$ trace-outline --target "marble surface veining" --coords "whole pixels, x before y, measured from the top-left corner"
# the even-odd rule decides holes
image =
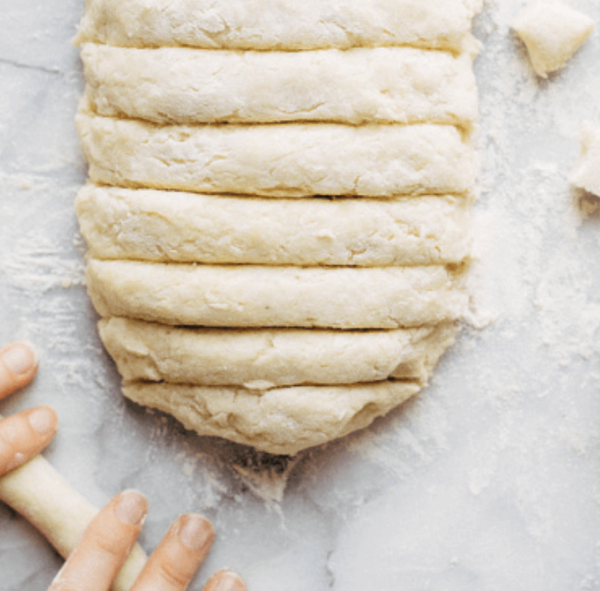
[[[69,44],[83,10],[83,0],[0,2],[0,342],[29,339],[40,351],[41,370],[33,386],[1,404],[5,415],[43,402],[55,406],[61,419],[60,433],[45,455],[73,485],[99,506],[123,488],[138,488],[147,494],[152,508],[140,542],[150,551],[179,512],[200,511],[213,520],[219,537],[191,589],[198,591],[213,570],[227,566],[243,574],[251,591],[388,591],[600,591],[600,215],[568,185],[568,175],[579,153],[577,134],[583,120],[600,121],[600,31],[596,32],[564,71],[540,83],[509,27],[523,0],[489,1],[475,28],[485,47],[475,66],[481,90],[481,195],[476,208],[478,262],[473,269],[472,316],[457,345],[442,359],[430,388],[362,433],[273,464],[268,457],[220,440],[196,437],[170,419],[123,401],[115,368],[100,345],[95,326],[96,318],[83,287],[84,247],[73,212],[73,198],[85,178],[85,167],[74,127],[74,116],[83,85],[78,51]],[[0,505],[0,591],[44,591],[62,562],[36,531],[7,508]],[[569,1],[600,23],[600,4],[594,0]]]

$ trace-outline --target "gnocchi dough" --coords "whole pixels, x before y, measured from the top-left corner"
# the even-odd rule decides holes
[[[410,197],[386,200],[360,199],[267,199],[128,189],[87,185],[78,193],[76,208],[82,233],[94,258],[165,262],[316,266],[385,266],[443,264],[459,263],[468,258],[471,250],[470,199],[461,195]]]
[[[426,194],[465,193],[473,188],[475,176],[475,160],[472,145],[456,127],[427,124],[411,125],[366,125],[358,127],[328,124],[217,125],[160,127],[150,123],[94,116],[83,113],[78,116],[78,128],[89,165],[89,177],[95,183],[136,188],[150,188],[211,193],[251,194],[275,197],[323,195],[390,197],[406,194]]]
[[[243,328],[282,327],[356,329],[391,329],[440,323],[461,318],[466,310],[467,295],[461,288],[462,273],[441,266],[368,268],[266,267],[258,266],[161,264],[132,261],[104,261],[89,259],[86,276],[89,294],[98,313],[103,317],[121,316],[172,325]]]
[[[76,122],[89,168],[89,182],[77,196],[76,210],[88,247],[87,288],[98,314],[100,335],[123,377],[123,392],[130,400],[170,413],[199,434],[224,437],[271,453],[293,454],[364,427],[424,388],[438,359],[453,342],[469,301],[464,282],[471,251],[470,211],[474,200],[477,159],[472,140],[477,124],[478,99],[472,65],[479,46],[471,34],[472,20],[483,0],[89,0],[76,41],[81,47],[87,86]]]
[[[532,64],[537,74],[545,79],[551,73],[565,66],[590,35],[595,25],[593,20],[556,0],[535,0],[520,12],[513,25],[514,30],[523,41],[527,47]]]
[[[296,121],[320,121],[355,124],[374,123],[437,123],[471,127],[477,116],[477,94],[471,56],[403,47],[299,52],[249,52],[200,50],[185,48],[129,49],[86,43],[81,52],[87,84],[85,94],[89,110],[102,116],[139,118],[161,124],[186,124],[224,122],[235,123],[271,123]]]
[[[580,134],[581,150],[581,155],[571,175],[571,182],[576,186],[595,195],[600,197],[600,128],[588,124],[583,127]]]
[[[246,388],[263,390],[276,387],[311,384],[337,385],[380,381],[393,377],[426,383],[435,364],[443,353],[454,341],[457,329],[454,323],[422,328],[384,331],[350,331],[283,329],[238,330],[178,328],[123,318],[110,318],[100,321],[99,328],[101,337],[125,381],[164,382],[211,386],[242,386]]]
[[[421,387],[418,383],[403,381],[384,381],[374,383],[343,386],[304,386],[272,389],[265,392],[233,387],[209,387],[169,384],[130,383],[124,385],[123,392],[126,397],[140,404],[170,413],[182,422],[184,426],[202,435],[219,436],[272,453],[293,455],[306,448],[321,444],[367,426],[374,420],[417,393]]]
[[[286,0],[153,0],[86,0],[86,9],[76,42],[92,41],[117,46],[140,47],[187,46],[208,49],[265,50],[297,50],[405,45],[455,51],[470,50],[476,45],[470,33],[472,19],[482,6],[482,0],[360,0],[307,0],[293,2]]]

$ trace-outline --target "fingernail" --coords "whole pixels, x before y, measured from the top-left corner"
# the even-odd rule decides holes
[[[247,587],[241,577],[232,571],[220,571],[211,577],[203,591],[247,591]]]
[[[43,435],[56,431],[57,427],[57,420],[56,413],[48,407],[43,407],[34,410],[29,414],[28,419],[31,426],[38,434]]]
[[[211,523],[200,515],[194,514],[188,514],[181,517],[182,522],[179,532],[179,536],[184,545],[193,550],[202,550],[211,544],[214,538],[214,529]]]
[[[116,508],[116,514],[124,523],[136,526],[141,523],[148,510],[148,504],[146,499],[141,493],[134,491],[127,491],[122,494]]]
[[[5,350],[2,354],[2,359],[9,370],[18,375],[26,374],[29,371],[37,364],[37,357],[32,347],[28,345],[20,343],[18,343]]]

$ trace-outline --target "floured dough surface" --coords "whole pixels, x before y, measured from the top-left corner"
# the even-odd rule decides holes
[[[534,68],[538,75],[545,78],[551,73],[565,66],[590,35],[595,25],[594,21],[585,15],[556,0],[534,0],[526,8],[521,11],[513,24],[513,28],[526,45]]]
[[[126,397],[138,403],[170,413],[187,427],[202,435],[219,436],[275,454],[294,454],[304,449],[321,444],[367,426],[374,420],[417,393],[421,386],[415,383],[400,381],[384,381],[375,383],[344,386],[306,386],[274,389],[263,392],[241,388],[208,387],[166,384],[133,383],[124,385],[123,392]]]
[[[419,50],[407,47],[299,52],[246,52],[203,50],[184,48],[129,49],[86,43],[81,52],[87,84],[86,96],[90,110],[104,116],[138,118],[162,124],[186,124],[224,122],[237,123],[266,123],[296,121],[322,121],[354,124],[373,123],[435,123],[471,126],[477,116],[477,93],[471,57],[464,54],[457,56],[444,52]]]
[[[89,294],[96,309],[101,316],[122,316],[166,324],[217,327],[284,327],[358,329],[391,329],[440,323],[461,318],[466,309],[467,296],[460,288],[461,275],[443,266],[368,268],[348,268],[228,266],[158,264],[129,261],[104,261],[89,259],[86,276]]]
[[[346,331],[285,329],[235,330],[176,328],[123,318],[111,318],[100,321],[99,328],[103,343],[115,361],[125,381],[163,382],[211,386],[243,386],[250,389],[267,389],[277,387],[310,384],[337,385],[379,381],[397,377],[426,383],[437,360],[454,341],[458,327],[452,323],[431,327],[386,331]]]
[[[583,127],[580,133],[581,151],[581,155],[571,175],[571,182],[576,186],[600,197],[600,127],[588,124]]]
[[[86,12],[79,29],[78,42],[92,41],[120,46],[151,47],[182,45],[208,49],[289,50],[328,48],[346,49],[358,46],[376,46],[405,45],[458,51],[471,48],[474,43],[470,34],[471,20],[482,7],[482,0],[334,0],[304,0],[299,2],[284,0],[152,0],[86,0]]]
[[[266,199],[116,188],[87,185],[78,194],[76,209],[82,233],[94,257],[104,259],[143,260],[161,262],[185,262],[312,266],[321,265],[378,266],[458,263],[468,258],[471,250],[471,234],[470,199],[462,196],[428,196],[383,200],[361,199]]]
[[[151,188],[213,193],[248,193],[271,197],[326,195],[389,197],[405,194],[428,194],[463,193],[472,189],[475,177],[475,159],[472,145],[456,127],[437,125],[367,125],[359,127],[329,124],[274,124],[270,125],[158,126],[148,123],[79,114],[78,129],[89,164],[90,179],[96,183],[137,188]]]

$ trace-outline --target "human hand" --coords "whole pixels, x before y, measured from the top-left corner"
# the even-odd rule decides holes
[[[92,521],[84,533],[81,540],[51,585],[48,591],[108,591],[115,577],[124,563],[139,534],[148,509],[147,498],[135,491],[126,491],[115,496]],[[149,559],[130,591],[185,591],[208,551],[214,538],[214,530],[209,521],[197,514],[187,514],[181,516],[174,522],[161,542]],[[246,591],[246,586],[238,575],[229,571],[219,571],[208,582],[203,591]]]
[[[0,476],[1,476],[25,463],[40,452],[53,438],[57,430],[58,420],[55,411],[47,406],[42,406],[22,412],[0,421]],[[34,351],[29,345],[22,343],[13,343],[0,350],[0,401],[14,392],[30,383],[36,374],[38,366],[37,357]]]

